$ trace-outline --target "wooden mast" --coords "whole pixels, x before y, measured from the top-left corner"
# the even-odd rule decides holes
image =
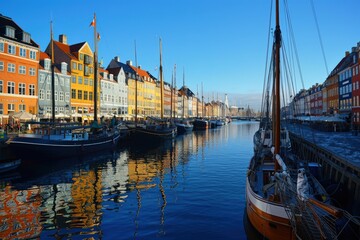
[[[160,85],[161,101],[161,112],[160,116],[162,120],[163,117],[163,98],[164,100],[163,91],[163,77],[162,60],[162,41],[160,37],[159,41],[160,55],[160,65],[159,69],[160,73]]]
[[[55,72],[54,55],[54,50],[53,37],[52,20],[50,24],[51,30],[51,50],[51,84],[52,102],[52,121],[54,124],[55,120]]]
[[[97,112],[97,104],[98,78],[98,61],[97,57],[98,52],[97,45],[98,40],[96,28],[97,23],[96,22],[96,15],[94,12],[94,21],[93,19],[94,25],[93,23],[94,29],[94,43],[95,47],[94,54],[94,122],[98,123]]]
[[[135,127],[137,127],[138,118],[137,117],[137,113],[138,109],[137,108],[138,102],[137,98],[138,100],[138,90],[137,92],[138,84],[138,79],[137,58],[136,45],[136,41],[134,41],[135,49],[135,63],[136,67],[135,70],[136,68],[135,84]]]
[[[279,0],[276,0],[276,19],[275,40],[275,83],[274,85],[275,89],[274,94],[274,100],[275,110],[273,119],[274,121],[275,126],[274,133],[274,143],[275,148],[274,155],[279,154],[280,150],[280,120],[281,122],[280,113],[280,58],[281,36],[280,24],[279,15]],[[279,170],[279,165],[275,159],[275,171]]]

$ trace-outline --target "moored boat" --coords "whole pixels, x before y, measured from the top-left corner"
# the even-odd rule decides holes
[[[337,239],[342,235],[347,224],[352,221],[353,217],[345,211],[334,206],[324,188],[317,179],[308,169],[322,166],[313,164],[309,166],[308,161],[303,160],[300,156],[296,155],[291,151],[286,129],[281,130],[280,81],[280,48],[282,41],[279,20],[279,1],[276,0],[276,27],[274,35],[272,60],[271,64],[273,73],[268,75],[275,77],[269,83],[264,85],[274,89],[264,89],[267,93],[271,92],[273,108],[271,119],[269,117],[267,122],[261,122],[259,131],[255,135],[254,155],[250,161],[246,178],[246,212],[249,220],[256,230],[267,239]],[[270,98],[265,98],[266,103]]]
[[[54,51],[54,41],[52,37],[52,29],[51,32],[51,39],[49,47],[51,51],[51,99],[52,105],[51,109],[52,117],[50,123],[40,122],[29,122],[28,125],[31,125],[31,132],[21,133],[9,139],[7,143],[14,154],[23,158],[41,158],[45,156],[52,158],[87,155],[93,152],[107,149],[116,146],[120,137],[120,133],[114,123],[108,126],[98,123],[97,112],[98,73],[97,48],[97,38],[94,39],[95,47],[93,62],[94,70],[94,95],[93,99],[94,115],[94,122],[89,126],[83,126],[79,124],[69,123],[64,124],[55,121],[55,113],[56,109],[55,104],[55,74]],[[94,27],[94,35],[97,36],[96,27]],[[94,21],[96,21],[96,16],[94,15]]]
[[[177,127],[177,133],[180,134],[188,133],[192,132],[194,127],[192,123],[188,120],[184,119],[180,120],[176,120],[175,123],[175,124]]]

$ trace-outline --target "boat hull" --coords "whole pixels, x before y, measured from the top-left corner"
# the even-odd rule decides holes
[[[177,134],[177,130],[176,125],[175,127],[160,129],[149,129],[141,127],[136,127],[130,130],[130,136],[132,140],[143,141],[160,141],[175,138]]]
[[[188,125],[181,124],[177,125],[177,132],[178,134],[182,134],[189,133],[193,131],[193,127],[192,125]]]
[[[117,144],[120,137],[119,133],[114,135],[101,137],[93,139],[85,140],[80,140],[76,141],[72,140],[51,140],[39,138],[20,137],[16,137],[8,141],[9,147],[14,154],[22,158],[40,158],[44,157],[57,158],[69,157],[86,155],[95,152],[108,149],[114,148]]]
[[[253,227],[262,235],[270,240],[273,239],[279,240],[284,239],[282,240],[296,239],[293,233],[291,225],[285,209],[283,205],[268,201],[264,199],[260,196],[255,193],[250,186],[249,179],[247,176],[246,187],[246,209],[247,215]]]
[[[16,169],[21,163],[21,159],[12,159],[14,160],[0,161],[0,173],[2,173],[10,171]]]

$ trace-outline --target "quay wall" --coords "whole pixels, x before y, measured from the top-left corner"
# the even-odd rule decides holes
[[[338,156],[329,150],[315,144],[297,135],[290,133],[290,137],[292,145],[292,148],[296,154],[307,160],[320,163],[322,167],[322,177],[327,183],[327,189],[329,194],[335,193],[332,197],[340,204],[340,207],[344,208],[354,215],[359,215],[360,213],[360,191],[360,168],[356,166],[342,157]]]

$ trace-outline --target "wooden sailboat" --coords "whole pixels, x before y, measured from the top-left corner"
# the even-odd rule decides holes
[[[98,65],[97,58],[97,41],[98,41],[96,29],[96,16],[94,13],[94,41],[95,45],[94,60],[94,123],[90,126],[83,126],[78,123],[59,123],[55,122],[55,82],[54,66],[53,35],[51,30],[51,40],[50,45],[52,54],[51,58],[52,100],[52,122],[32,122],[32,132],[19,135],[8,140],[7,143],[14,153],[18,154],[24,158],[40,158],[46,156],[51,158],[55,158],[86,155],[90,153],[115,147],[119,141],[120,135],[119,131],[114,124],[107,126],[103,126],[98,123],[97,114],[97,83],[98,79],[97,72]]]
[[[187,88],[185,85],[185,72],[183,75],[183,82],[182,105],[182,119],[176,119],[175,124],[177,127],[177,132],[180,134],[188,133],[193,131],[193,125],[189,120],[185,118],[185,97],[187,94]]]
[[[267,134],[269,129],[273,132],[269,141],[258,145],[255,149],[254,155],[250,162],[246,179],[246,212],[249,220],[258,232],[268,239],[338,239],[342,232],[343,226],[338,223],[345,219],[350,222],[351,217],[344,211],[336,208],[330,205],[330,200],[325,190],[315,177],[305,171],[307,165],[296,156],[290,152],[286,144],[281,145],[280,90],[280,59],[281,33],[279,21],[279,0],[276,0],[276,28],[274,34],[275,39],[273,45],[274,73],[273,92],[273,106],[271,123],[261,125]]]
[[[159,69],[160,79],[161,103],[161,113],[160,118],[152,117],[147,117],[145,124],[139,125],[137,123],[137,117],[135,120],[135,127],[130,127],[131,135],[132,140],[139,140],[143,141],[145,140],[154,141],[158,141],[175,138],[177,134],[177,129],[170,119],[165,119],[163,115],[164,115],[163,100],[164,97],[163,90],[162,53],[162,43],[160,38],[159,44],[160,48],[160,65]],[[135,106],[136,110],[135,111],[137,115],[137,101],[135,99]],[[137,93],[136,91],[135,98],[137,99]]]

